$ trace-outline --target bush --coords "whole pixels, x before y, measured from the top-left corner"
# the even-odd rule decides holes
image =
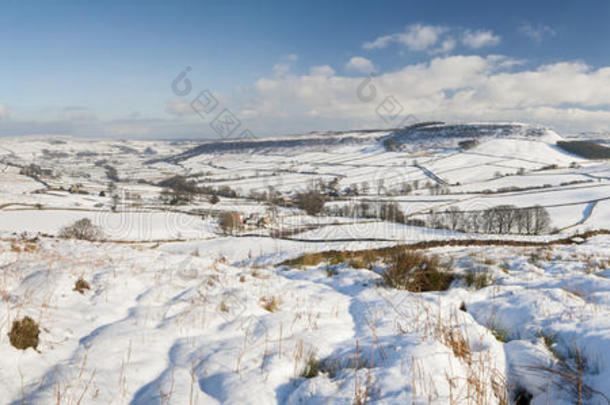
[[[11,345],[20,350],[25,350],[30,347],[36,350],[39,342],[39,335],[40,331],[38,326],[34,320],[27,316],[19,321],[17,320],[13,321],[12,328],[8,334]]]
[[[84,218],[77,221],[71,225],[63,228],[61,230],[59,233],[59,238],[84,240],[89,241],[93,241],[101,239],[103,237],[103,233],[100,228],[94,225],[89,218]]]
[[[302,209],[309,215],[315,215],[319,214],[322,210],[325,203],[325,199],[323,195],[318,192],[312,191],[305,193],[301,193],[296,196],[296,201],[298,208]]]
[[[406,250],[398,252],[393,256],[389,267],[382,275],[384,281],[386,285],[394,288],[407,290],[412,292],[443,291],[448,289],[454,277],[452,273],[447,272],[441,265],[438,256],[426,256],[420,253]]]

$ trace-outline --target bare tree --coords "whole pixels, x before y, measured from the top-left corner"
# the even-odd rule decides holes
[[[76,239],[89,241],[93,241],[101,239],[103,237],[103,233],[99,227],[95,226],[89,218],[84,218],[77,221],[72,224],[61,229],[58,236],[61,238],[72,239]]]
[[[228,234],[236,231],[241,228],[242,224],[240,215],[236,212],[223,212],[219,218],[219,226],[223,232]]]
[[[457,229],[462,225],[463,221],[463,213],[456,207],[450,207],[446,212],[447,219],[448,221],[448,225],[451,230],[455,230]]]
[[[315,215],[319,214],[322,210],[325,203],[325,199],[323,195],[318,191],[309,191],[309,192],[297,194],[296,199],[295,199],[298,207],[303,210],[309,215]]]
[[[540,205],[536,205],[533,209],[534,215],[534,222],[533,226],[535,234],[540,234],[548,232],[550,228],[551,221],[550,216],[547,210]]]

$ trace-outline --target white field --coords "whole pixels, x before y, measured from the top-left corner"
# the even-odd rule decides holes
[[[597,236],[578,244],[539,248],[496,246],[428,249],[425,254],[437,254],[456,276],[449,290],[441,292],[415,293],[384,287],[381,276],[387,266],[379,261],[372,269],[353,268],[347,263],[297,267],[278,266],[305,253],[369,249],[426,241],[503,239],[544,243],[593,229],[610,229],[610,162],[587,161],[559,150],[554,143],[562,137],[549,130],[541,137],[484,138],[476,148],[460,152],[455,139],[419,140],[397,152],[386,152],[376,138],[387,135],[383,132],[343,134],[362,140],[358,143],[201,154],[179,162],[150,160],[177,155],[199,144],[194,142],[84,140],[66,137],[3,138],[0,156],[0,398],[2,403],[63,404],[203,404],[232,403],[351,404],[364,395],[368,403],[503,404],[503,394],[513,397],[518,387],[533,395],[532,404],[574,404],[569,384],[556,373],[565,370],[559,358],[573,361],[579,353],[587,362],[581,379],[589,391],[588,403],[605,405],[610,390],[610,236]],[[286,198],[319,182],[336,180],[340,191],[357,183],[361,196],[328,197],[327,208],[359,203],[397,202],[409,219],[424,218],[429,210],[442,211],[454,206],[467,212],[507,204],[523,207],[545,205],[559,234],[534,236],[471,234],[404,225],[367,218],[308,216],[295,207],[273,206],[249,198],[250,191],[277,190]],[[163,205],[158,182],[179,174],[207,187],[228,186],[240,195],[212,204],[204,194],[185,205]],[[16,350],[7,335],[14,321],[28,315],[42,328],[37,349]],[[234,236],[221,233],[216,215],[231,211],[247,216],[272,218],[268,226],[251,225]],[[87,217],[104,233],[103,241],[89,242],[58,239],[61,228]],[[472,357],[458,357],[447,341],[446,331],[454,331],[467,339]],[[491,284],[478,290],[465,284],[466,274],[488,272]],[[20,168],[34,163],[54,173],[36,180],[19,174]],[[318,362],[322,371],[305,379],[303,375],[309,358]],[[92,285],[83,295],[73,291],[75,281],[81,277]],[[120,179],[109,191],[108,165],[116,168]],[[441,179],[445,194],[433,196],[427,186]],[[399,189],[417,182],[416,190],[404,195]],[[65,190],[79,183],[84,194],[73,194]],[[274,311],[265,310],[265,300],[276,298]],[[533,188],[521,191],[497,192],[506,187]],[[480,383],[479,398],[473,395],[475,381]],[[330,136],[318,133],[292,139]],[[115,211],[112,194],[120,196]]]
[[[165,249],[44,239],[30,252],[13,252],[21,243],[0,242],[0,263],[4,273],[1,286],[6,304],[0,307],[1,397],[10,402],[24,399],[29,403],[81,402],[94,404],[121,403],[352,403],[357,390],[369,391],[368,401],[380,403],[461,403],[457,393],[469,391],[467,380],[476,374],[486,403],[500,403],[492,387],[502,378],[508,385],[520,385],[534,395],[534,403],[571,404],[572,397],[553,374],[542,370],[557,362],[540,336],[554,336],[553,350],[568,356],[578,348],[594,368],[585,376],[586,385],[609,396],[610,288],[608,269],[589,273],[590,263],[608,263],[610,239],[601,237],[580,246],[548,249],[537,262],[528,262],[528,255],[536,250],[519,248],[486,248],[436,249],[443,259],[453,259],[458,272],[488,270],[494,277],[494,285],[480,290],[467,289],[459,280],[448,292],[417,294],[375,286],[381,279],[376,272],[339,265],[334,276],[328,276],[324,265],[300,269],[248,266],[247,252],[242,252],[242,264],[231,265],[217,258],[222,251],[231,252],[232,240],[202,243],[194,256],[194,242]],[[35,319],[42,328],[38,350],[17,351],[9,345],[6,333],[12,321],[27,315]],[[437,327],[458,329],[470,343],[472,362],[457,357],[440,337]],[[332,366],[333,372],[305,378],[301,376],[309,357]],[[73,291],[74,282],[81,276],[92,285],[83,295]],[[277,311],[264,310],[262,300],[273,297],[279,301]],[[277,258],[304,246],[277,245]],[[255,239],[238,244],[259,256]],[[506,336],[507,343],[499,342],[489,330],[489,324]],[[363,361],[356,373],[353,365],[354,355]]]

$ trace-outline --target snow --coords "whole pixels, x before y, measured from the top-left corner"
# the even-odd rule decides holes
[[[40,233],[54,235],[58,235],[61,229],[83,218],[88,218],[103,231],[105,238],[116,240],[133,241],[146,241],[180,239],[198,239],[214,237],[215,223],[205,222],[197,217],[183,214],[154,212],[120,212],[116,213],[104,211],[95,212],[74,210],[41,210],[30,209],[17,211],[0,211],[0,229],[5,232],[12,233],[26,232],[32,234]]]
[[[540,391],[540,383],[549,383],[553,377],[537,368],[556,361],[540,339],[541,331],[556,336],[557,352],[578,345],[589,359],[598,359],[599,372],[587,377],[587,384],[608,395],[607,347],[610,343],[610,281],[602,275],[585,272],[588,252],[604,252],[598,259],[609,260],[609,237],[599,237],[577,247],[557,247],[549,254],[558,260],[529,262],[524,248],[487,248],[483,254],[498,264],[488,265],[491,270],[505,260],[508,271],[495,271],[495,285],[476,291],[457,286],[446,292],[417,294],[377,286],[380,276],[375,272],[339,266],[336,275],[329,277],[322,266],[299,269],[234,266],[217,259],[222,245],[209,245],[197,255],[113,245],[42,239],[31,252],[14,252],[6,241],[0,244],[0,264],[6,273],[1,287],[9,305],[1,307],[0,354],[2,359],[0,397],[18,401],[23,395],[33,403],[53,402],[59,389],[65,402],[83,396],[85,403],[133,402],[138,403],[161,403],[164,397],[172,403],[267,403],[352,403],[357,385],[374,402],[429,402],[441,404],[458,398],[457,392],[467,392],[466,377],[475,373],[486,382],[485,395],[490,403],[499,403],[491,384],[497,374],[523,386],[539,400],[568,398],[562,390]],[[42,327],[39,351],[17,351],[7,343],[6,332],[13,319],[30,314]],[[470,342],[473,360],[470,364],[454,354],[433,327],[439,322],[461,330]],[[466,273],[481,254],[476,248],[436,250],[444,257],[452,257],[459,268]],[[329,371],[307,379],[299,376],[309,355],[324,362]],[[277,313],[262,309],[260,298],[276,297],[281,301]],[[91,282],[92,289],[81,295],[71,289],[79,276]],[[488,329],[490,323],[507,330],[508,343],[499,342]],[[467,313],[457,309],[464,301]],[[354,358],[362,365],[354,370]]]
[[[5,138],[0,153],[0,397],[4,403],[56,403],[211,404],[232,403],[351,404],[365,398],[367,403],[508,404],[519,389],[533,395],[532,404],[570,404],[576,401],[570,386],[557,372],[573,370],[578,358],[583,358],[582,382],[592,391],[588,403],[603,404],[610,391],[610,235],[574,238],[574,245],[557,245],[553,241],[590,229],[610,229],[610,170],[607,162],[582,160],[555,147],[560,135],[547,129],[542,135],[488,136],[472,150],[456,150],[456,138],[420,140],[400,151],[386,152],[377,139],[388,132],[302,135],[306,139],[330,136],[359,138],[358,143],[205,154],[175,163],[149,160],[179,154],[199,144],[195,142],[81,140],[67,137]],[[267,191],[272,186],[290,200],[293,193],[310,187],[321,179],[338,181],[339,189],[369,183],[368,194],[329,200],[327,207],[396,202],[410,219],[422,218],[428,210],[480,210],[507,203],[521,207],[545,205],[559,233],[536,236],[471,234],[411,226],[370,218],[308,216],[294,206],[274,206],[248,198],[250,190]],[[551,244],[545,247],[474,246],[421,249],[422,254],[437,255],[456,277],[447,291],[417,293],[386,287],[382,275],[388,266],[379,260],[365,270],[350,262],[290,267],[280,263],[308,253],[373,249],[426,241],[502,239]],[[179,174],[209,187],[229,186],[241,195],[212,204],[202,195],[183,205],[162,205],[156,183]],[[13,321],[28,315],[41,326],[38,349],[16,350],[7,337]],[[270,225],[223,235],[215,215],[233,211],[271,217]],[[88,242],[56,238],[62,228],[87,217],[105,233],[102,241]],[[20,168],[34,162],[54,172],[42,182],[19,174]],[[440,179],[448,182],[443,195],[430,195],[424,184]],[[103,165],[115,166],[121,178],[112,192]],[[488,273],[488,285],[469,286],[466,275]],[[416,180],[420,187],[408,195],[391,194]],[[81,294],[73,289],[80,277],[92,286]],[[87,194],[73,194],[65,190],[78,183]],[[457,351],[457,342],[467,342],[467,354]],[[114,191],[121,196],[120,204],[112,211]],[[521,191],[497,192],[506,187],[533,188]],[[319,372],[305,373],[308,363],[317,367]]]

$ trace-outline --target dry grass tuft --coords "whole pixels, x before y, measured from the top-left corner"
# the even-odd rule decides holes
[[[273,296],[269,297],[264,297],[260,298],[261,303],[263,308],[268,311],[270,312],[274,312],[278,311],[281,304],[281,299],[278,297]]]
[[[473,270],[475,271],[470,271],[464,276],[464,280],[467,286],[472,287],[476,289],[481,289],[489,286],[493,284],[493,278],[490,272],[483,270],[484,271],[477,270]]]
[[[12,243],[11,246],[10,250],[15,253],[28,252],[32,252],[36,251],[38,248],[37,244],[31,243],[26,243],[21,246],[16,243]]]
[[[463,332],[460,328],[451,329],[450,328],[443,331],[441,339],[445,345],[451,348],[455,356],[459,358],[465,359],[469,359],[471,355],[471,348],[469,343]]]
[[[304,367],[300,374],[301,377],[309,379],[309,378],[313,378],[319,375],[322,370],[322,364],[316,357],[314,352],[311,352],[306,358]]]
[[[298,267],[315,266],[326,260],[325,257],[322,253],[307,253],[295,259],[287,260],[281,264],[284,265],[293,267],[294,266]]]
[[[81,277],[76,282],[73,291],[76,291],[84,295],[85,290],[90,290],[91,288],[90,284],[85,280]]]
[[[567,356],[562,356],[555,350],[551,349],[557,360],[554,367],[540,366],[531,366],[530,369],[552,375],[556,377],[554,384],[561,390],[569,394],[572,398],[575,404],[589,403],[595,397],[602,398],[610,404],[610,400],[604,394],[594,389],[585,383],[585,378],[588,373],[595,373],[599,372],[595,365],[591,364],[589,359],[583,355],[578,347],[571,347]]]
[[[31,346],[36,351],[39,341],[39,335],[40,331],[38,325],[34,320],[27,316],[20,320],[13,321],[12,328],[8,334],[11,345],[20,350],[25,350]]]

